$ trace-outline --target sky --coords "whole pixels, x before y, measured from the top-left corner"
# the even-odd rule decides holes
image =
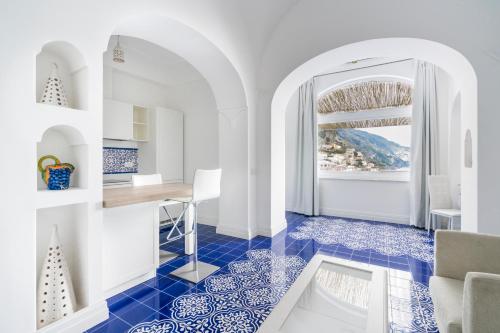
[[[389,140],[397,143],[403,146],[410,147],[411,139],[411,128],[410,124],[405,126],[394,126],[382,127],[362,128],[358,129],[366,132],[382,136]]]

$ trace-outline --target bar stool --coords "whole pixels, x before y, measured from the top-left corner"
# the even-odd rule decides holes
[[[172,226],[172,229],[177,229],[178,231],[177,225],[182,219],[172,217],[172,216],[166,207],[171,206],[176,206],[181,203],[177,201],[167,200],[159,202],[159,207],[164,210],[167,216],[167,220],[159,221],[159,226],[160,232],[163,228]],[[139,186],[158,185],[163,183],[162,176],[161,174],[151,174],[149,175],[132,175],[132,186],[136,187]],[[168,251],[163,250],[160,248],[159,251],[159,263],[160,265],[173,259],[178,256],[176,253]],[[165,244],[173,241],[167,236],[167,241],[159,244],[160,247]],[[180,237],[176,237],[174,240],[178,239]],[[171,236],[172,232],[169,233]]]
[[[197,210],[198,206],[201,202],[220,197],[221,169],[209,170],[203,170],[199,169],[195,171],[193,183],[192,197],[188,205],[193,205],[193,225],[192,232],[194,232],[194,249],[193,260],[172,272],[170,273],[177,277],[196,283],[204,279],[219,269],[219,267],[198,260],[198,234],[197,230],[198,216]]]

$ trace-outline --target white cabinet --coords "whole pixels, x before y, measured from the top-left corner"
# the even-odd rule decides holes
[[[149,273],[154,276],[156,263],[155,231],[158,227],[154,225],[158,220],[158,202],[139,204],[113,208],[107,208],[103,210],[102,247],[102,287],[108,297],[132,286],[126,284],[132,281],[141,282],[136,280]]]
[[[184,149],[183,132],[184,123],[183,122],[183,113],[180,111],[162,108],[156,108],[155,113],[156,118],[155,131],[156,141],[156,166],[157,172],[162,174],[163,180],[169,182],[182,182],[184,177],[183,154]]]
[[[103,107],[103,136],[105,139],[126,140],[133,140],[133,105],[117,101],[105,99]]]

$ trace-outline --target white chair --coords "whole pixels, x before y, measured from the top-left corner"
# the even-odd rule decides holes
[[[448,228],[453,230],[455,218],[460,217],[461,215],[461,210],[453,208],[449,185],[448,177],[443,175],[430,175],[428,178],[429,196],[430,200],[429,213],[429,220],[427,225],[429,234],[432,227],[435,229],[435,218],[433,223],[433,216],[441,216],[448,219]]]
[[[142,186],[153,185],[162,184],[162,175],[160,174],[152,174],[148,175],[132,175],[132,184],[134,187],[138,186]]]
[[[160,247],[166,244],[180,238],[177,234],[172,241],[171,239],[172,231],[177,230],[178,234],[182,234],[177,225],[181,220],[178,216],[177,218],[172,217],[170,213],[167,208],[169,206],[174,206],[179,205],[179,201],[166,200],[159,203],[159,207],[163,209],[167,216],[167,220],[159,221],[159,229],[161,229],[168,226],[172,226],[171,232],[170,232],[166,242],[160,243]],[[149,175],[132,175],[132,186],[136,187],[141,186],[158,185],[163,183],[162,176],[161,174],[151,174]],[[178,255],[172,252],[163,250],[160,248],[159,251],[159,259],[160,265],[175,258]]]
[[[195,171],[193,183],[192,197],[190,203],[188,204],[193,205],[193,221],[194,243],[194,248],[193,261],[179,268],[171,273],[173,275],[196,283],[204,279],[220,268],[219,267],[206,263],[202,262],[198,260],[198,235],[197,231],[198,215],[198,206],[201,202],[220,197],[221,169],[209,170],[201,170],[199,169]]]
[[[158,185],[163,183],[162,176],[161,174],[151,174],[149,175],[132,175],[132,184],[134,187],[139,186]],[[169,200],[164,201],[160,202],[159,206],[163,208],[168,218],[169,219],[160,222],[160,228],[167,225],[172,225],[175,220],[170,214],[166,207],[173,205],[178,205],[180,202]]]

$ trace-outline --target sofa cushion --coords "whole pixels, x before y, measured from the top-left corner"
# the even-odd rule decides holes
[[[463,295],[464,289],[464,281],[448,278],[436,276],[432,276],[430,280],[430,291],[434,307],[434,313],[440,333],[462,333],[462,328]]]

